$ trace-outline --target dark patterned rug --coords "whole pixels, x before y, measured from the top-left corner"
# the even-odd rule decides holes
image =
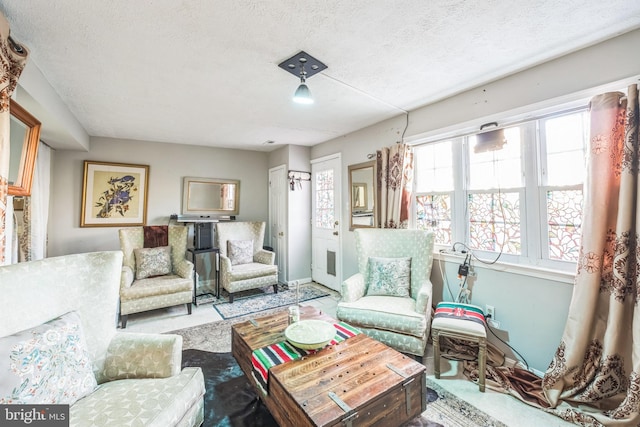
[[[205,378],[205,412],[203,426],[279,427],[265,406],[260,403],[256,393],[234,358],[230,353],[213,353],[200,350],[189,349],[183,351],[183,367],[192,366],[201,367]],[[430,421],[422,416],[404,425],[408,426],[444,427],[444,425]],[[436,400],[440,397],[435,391],[428,389],[428,403]],[[463,424],[467,427],[474,424]]]

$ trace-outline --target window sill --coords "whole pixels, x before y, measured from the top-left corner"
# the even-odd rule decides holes
[[[569,284],[574,284],[575,272],[565,271],[545,268],[537,266],[518,264],[503,262],[499,262],[489,265],[478,262],[476,259],[473,263],[473,269],[488,269],[496,271],[527,276]],[[434,259],[458,264],[463,262],[467,254],[458,252],[444,252],[436,251],[434,254]]]

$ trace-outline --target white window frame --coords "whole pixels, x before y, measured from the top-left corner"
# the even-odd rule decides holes
[[[517,189],[520,193],[521,255],[501,254],[495,264],[516,266],[547,271],[556,271],[563,276],[575,272],[576,262],[570,261],[554,260],[549,258],[547,214],[545,200],[547,190],[562,189],[566,190],[581,189],[583,185],[547,186],[543,176],[546,171],[546,142],[539,125],[546,119],[587,110],[586,106],[577,108],[564,109],[518,122],[510,123],[504,127],[521,127],[522,143],[522,171],[524,175],[524,186]],[[471,191],[468,180],[470,167],[468,153],[469,136],[476,134],[476,132],[457,136],[442,138],[434,138],[429,141],[416,144],[416,149],[421,145],[451,140],[454,175],[454,189],[451,201],[452,217],[452,238],[454,243],[450,246],[436,245],[435,252],[451,251],[456,241],[468,246],[469,224],[467,216],[467,198],[469,193],[497,192],[496,189]],[[497,253],[488,251],[472,250],[475,256],[488,263],[493,263],[497,257]],[[414,196],[451,193],[440,191],[418,193],[414,191]],[[415,227],[416,221],[415,199],[412,198],[412,220]],[[504,188],[499,191],[510,191],[515,189]]]

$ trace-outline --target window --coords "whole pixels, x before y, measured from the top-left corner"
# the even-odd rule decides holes
[[[547,240],[544,248],[547,252],[542,255],[554,260],[577,261],[580,244],[580,230],[583,201],[582,187],[585,173],[585,156],[588,138],[588,116],[587,112],[582,112],[549,118],[541,121],[541,131],[542,142],[541,147],[545,150],[541,167],[541,198],[545,199],[546,209],[546,220],[542,231]]]
[[[476,134],[467,138],[467,149],[469,169],[467,184],[468,239],[469,245],[472,249],[520,255],[522,250],[521,215],[521,201],[524,195],[523,162],[523,151],[520,126],[487,133],[490,138],[483,145]]]
[[[437,244],[450,248],[456,242],[463,242],[479,256],[490,261],[499,257],[505,261],[569,270],[575,268],[580,242],[580,227],[583,201],[582,192],[588,134],[588,115],[585,110],[560,113],[506,128],[415,146],[415,186],[414,213],[416,228],[434,230]]]
[[[415,176],[418,195],[415,200],[416,204],[416,225],[418,229],[426,229],[433,230],[436,234],[436,242],[449,246],[453,243],[452,230],[452,200],[454,192],[454,175],[452,149],[452,141],[446,141],[424,146],[415,151],[416,167],[421,172]]]
[[[316,227],[328,229],[333,229],[335,220],[334,215],[335,210],[334,195],[334,181],[333,170],[329,169],[316,174],[316,192],[315,196],[316,202]]]

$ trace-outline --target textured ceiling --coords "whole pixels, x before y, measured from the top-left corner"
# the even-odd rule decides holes
[[[28,46],[33,60],[89,135],[143,140],[263,150],[286,144],[312,145],[352,132],[390,117],[640,27],[640,0],[402,0],[311,0],[307,1],[173,0],[0,0],[0,9],[11,24],[12,37]],[[302,49],[328,65],[328,69],[307,80],[316,103],[306,107],[290,102],[299,81],[276,65]]]

